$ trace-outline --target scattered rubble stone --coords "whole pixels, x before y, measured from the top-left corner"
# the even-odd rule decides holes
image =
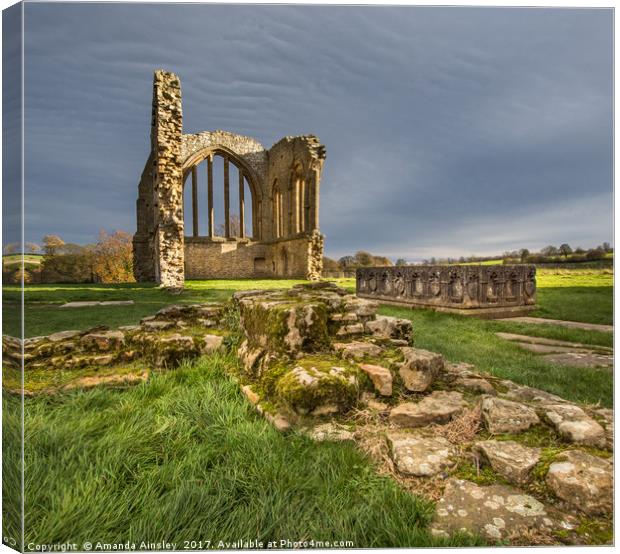
[[[458,377],[453,383],[454,386],[462,388],[476,393],[480,393],[494,396],[497,395],[497,391],[495,389],[487,380],[478,378],[462,377]]]
[[[450,378],[454,379],[459,377],[480,378],[482,377],[474,372],[474,366],[471,364],[463,362],[456,363],[444,362],[444,373]]]
[[[385,367],[369,364],[360,364],[359,367],[369,376],[372,381],[374,386],[378,393],[384,396],[392,396],[392,382],[393,380],[391,371]]]
[[[253,391],[250,385],[246,385],[242,387],[242,391],[243,393],[250,402],[250,403],[254,405],[258,404],[258,403],[260,399],[259,395]]]
[[[488,430],[492,433],[517,433],[527,430],[533,425],[538,424],[540,421],[535,411],[531,408],[522,404],[504,399],[486,396],[482,401],[482,416]]]
[[[89,361],[96,366],[104,366],[109,365],[114,362],[115,356],[111,354],[106,355],[99,355],[91,357]]]
[[[342,326],[337,332],[336,336],[340,337],[345,336],[356,335],[360,335],[364,334],[364,328],[363,324],[359,323],[354,323],[356,324]]]
[[[79,337],[82,333],[81,331],[71,330],[66,330],[68,331],[63,331],[51,334],[47,338],[48,341],[53,342],[58,342]]]
[[[446,423],[462,412],[467,405],[461,393],[452,391],[448,392],[444,391],[436,391],[417,402],[410,402],[402,403],[390,411],[390,421],[398,426],[415,428],[434,423]]]
[[[370,399],[367,403],[367,407],[372,410],[379,412],[385,412],[389,410],[389,405],[383,402],[379,401],[375,399]]]
[[[81,377],[70,382],[61,388],[65,390],[70,390],[82,388],[91,388],[100,385],[125,385],[134,384],[148,380],[149,375],[148,371],[144,371],[139,374],[131,373],[116,375],[97,375]]]
[[[276,395],[296,412],[303,415],[309,413],[316,415],[322,415],[348,410],[353,404],[357,396],[357,381],[354,375],[348,375],[344,368],[334,366],[326,370],[321,370],[314,367],[307,367],[297,366],[280,377],[275,386]]]
[[[501,380],[500,385],[508,390],[502,395],[507,398],[518,401],[527,403],[543,405],[551,403],[553,404],[566,403],[567,401],[556,395],[536,388],[520,385],[508,380]]]
[[[101,351],[120,348],[124,342],[124,335],[122,331],[119,330],[115,331],[108,331],[100,333],[91,333],[84,336],[81,339],[85,346],[89,347],[93,347]]]
[[[607,442],[606,446],[610,449],[613,449],[614,418],[613,410],[606,408],[599,408],[593,412],[603,421],[605,430],[605,434]]]
[[[556,404],[552,405],[546,405],[544,409],[545,418],[553,425],[560,436],[572,443],[594,446],[604,448],[606,444],[605,430],[601,425],[587,415],[582,409],[577,406],[569,404]]]
[[[283,414],[279,413],[273,414],[269,412],[263,412],[265,419],[269,422],[279,431],[286,431],[291,428],[291,424],[287,418]]]
[[[142,327],[146,328],[150,330],[157,330],[161,331],[172,328],[176,325],[176,322],[170,321],[166,321],[151,320],[147,321],[143,321]]]
[[[438,473],[454,465],[452,459],[455,454],[455,449],[450,442],[442,437],[427,437],[389,433],[387,438],[390,448],[391,456],[398,471],[406,475],[423,476],[430,476]]]
[[[243,341],[238,350],[237,355],[244,367],[246,371],[250,372],[254,369],[259,358],[265,354],[264,349],[259,347],[254,348],[250,348],[248,341]]]
[[[509,481],[516,484],[523,484],[528,481],[532,470],[540,460],[541,448],[532,448],[524,446],[514,441],[503,441],[489,440],[477,442],[474,446],[474,450],[482,455],[482,460],[488,462],[494,471]]]
[[[559,498],[588,514],[602,514],[611,512],[613,504],[613,469],[611,461],[576,450],[572,450],[561,453],[550,466],[546,478],[546,483]]]
[[[171,335],[159,338],[154,341],[154,347],[152,350],[152,359],[157,367],[175,366],[183,359],[190,357],[195,348],[194,340],[191,336],[187,336],[175,333]]]
[[[328,423],[319,425],[311,429],[309,436],[316,441],[350,441],[354,440],[354,434],[343,426],[332,423]]]
[[[353,341],[349,343],[337,343],[333,344],[333,348],[337,351],[341,352],[342,356],[347,359],[361,360],[367,357],[379,356],[384,350],[380,347],[370,343]]]
[[[375,320],[367,321],[365,325],[366,331],[370,333],[376,337],[401,341],[405,341],[405,346],[413,340],[413,330],[411,320],[379,315]]]
[[[403,381],[405,388],[414,392],[422,392],[428,389],[437,377],[444,367],[444,362],[443,357],[439,354],[425,350],[409,347],[404,347],[400,349],[404,356],[405,360],[400,366],[399,373]]]
[[[219,350],[222,346],[224,338],[223,336],[207,334],[203,336],[203,340],[206,342],[202,348],[202,353],[211,353]]]

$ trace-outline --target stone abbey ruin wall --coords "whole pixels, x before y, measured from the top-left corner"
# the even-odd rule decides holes
[[[157,70],[154,75],[151,138],[151,151],[140,180],[137,204],[137,231],[134,238],[134,270],[137,281],[154,281],[166,287],[181,288],[186,278],[276,277],[321,278],[324,239],[319,230],[319,195],[321,172],[325,157],[325,147],[313,136],[284,137],[268,151],[255,139],[224,131],[210,131],[189,135],[183,135],[181,91],[179,77],[172,73]],[[224,232],[216,235],[213,192],[222,183],[214,183],[213,162],[215,155],[224,159]],[[199,183],[197,167],[202,163],[207,165],[207,202],[198,201],[198,191],[204,196],[204,183]],[[230,195],[231,187],[238,187],[239,205],[231,207]],[[184,206],[184,190],[185,186],[192,188],[191,206]],[[239,215],[239,230],[231,229],[230,216],[233,211]],[[245,226],[246,214],[251,210],[252,227],[246,237]],[[207,235],[200,235],[198,220],[207,219]],[[238,182],[230,182],[230,165],[237,168]],[[186,228],[186,210],[191,210],[192,228]],[[207,214],[199,208],[207,204]],[[251,197],[245,195],[246,183]]]

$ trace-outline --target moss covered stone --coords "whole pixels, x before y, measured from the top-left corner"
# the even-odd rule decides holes
[[[280,375],[277,379],[273,380],[276,374],[271,374],[272,383],[268,388],[272,387],[276,398],[298,413],[303,414],[311,413],[315,415],[325,413],[346,411],[354,405],[357,399],[359,390],[358,372],[356,368],[341,365],[335,360],[315,358],[302,359],[293,369],[280,370]]]

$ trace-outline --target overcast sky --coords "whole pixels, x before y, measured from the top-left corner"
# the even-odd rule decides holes
[[[222,129],[255,137],[267,148],[285,135],[316,134],[327,147],[321,193],[321,228],[326,236],[326,254],[335,258],[360,249],[415,261],[432,256],[490,254],[526,246],[531,250],[565,242],[586,247],[612,240],[612,10],[472,8],[79,4],[29,4],[25,8],[26,240],[39,241],[47,232],[61,235],[66,241],[92,242],[100,229],[134,231],[137,183],[149,150],[152,72],[161,67],[181,76],[185,133]]]

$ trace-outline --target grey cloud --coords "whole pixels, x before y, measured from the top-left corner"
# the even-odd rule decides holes
[[[612,10],[193,5],[53,4],[33,3],[26,5],[26,85],[27,241],[53,231],[72,241],[91,241],[101,227],[133,230],[136,184],[148,152],[152,70],[162,67],[180,73],[183,85],[185,132],[219,128],[254,136],[268,147],[285,134],[315,133],[326,144],[328,156],[323,175],[321,219],[329,256],[339,256],[363,248],[412,260],[432,256],[498,252],[508,248],[566,241],[584,246],[610,239],[612,230]]]

